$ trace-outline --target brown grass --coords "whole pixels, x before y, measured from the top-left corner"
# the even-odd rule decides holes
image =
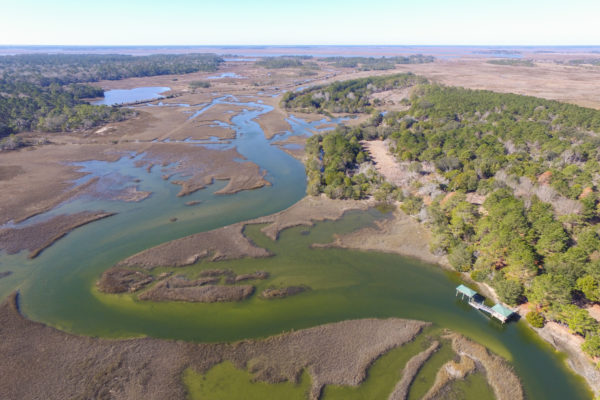
[[[429,64],[398,66],[397,70],[404,71],[410,71],[446,85],[460,86],[473,89],[484,89],[499,92],[506,92],[533,96],[562,101],[588,107],[600,108],[600,96],[598,92],[598,84],[600,76],[600,69],[592,69],[581,66],[572,66],[556,64],[552,62],[537,62],[535,68],[527,67],[516,67],[490,64],[483,60],[472,59],[455,61],[439,61]]]
[[[355,210],[366,210],[374,203],[366,201],[344,200],[333,200],[324,196],[314,197],[309,197],[304,198],[289,208],[278,213],[248,221],[247,224],[270,224],[261,230],[265,235],[273,240],[276,240],[280,231],[292,227],[301,225],[312,226],[315,221],[334,220],[341,218],[346,211]]]
[[[17,151],[3,152],[0,158],[0,167],[9,166],[13,171],[15,165],[20,167],[19,173],[7,175],[0,182],[0,225],[10,221],[21,222],[34,216],[50,210],[62,203],[89,190],[98,180],[92,179],[81,185],[75,187],[72,182],[86,174],[78,172],[78,168],[68,163],[92,160],[116,161],[124,154],[124,150],[118,146],[113,146],[98,144],[82,145],[73,143],[61,145],[45,145],[38,148],[25,148]]]
[[[134,271],[118,267],[114,267],[105,271],[97,282],[96,285],[100,291],[107,293],[115,293],[134,292],[144,287],[149,284],[154,280],[152,276],[140,271]]]
[[[425,395],[422,400],[430,400],[439,398],[441,391],[451,382],[457,379],[464,379],[469,374],[476,370],[475,362],[470,357],[463,355],[458,363],[452,360],[444,364],[436,374],[436,378],[433,385]]]
[[[291,127],[287,121],[288,116],[286,112],[282,110],[279,104],[280,98],[273,98],[275,99],[263,100],[266,104],[270,105],[275,108],[271,111],[258,117],[256,121],[260,126],[264,133],[267,139],[271,139],[276,135],[282,133],[291,129]]]
[[[229,286],[205,284],[206,280],[211,281],[210,277],[201,282],[190,282],[189,285],[173,285],[170,280],[160,282],[153,287],[138,296],[139,300],[162,301],[204,302],[202,303],[225,302],[240,301],[246,299],[254,293],[254,286],[249,285]]]
[[[4,250],[9,254],[15,254],[24,250],[30,250],[28,258],[35,258],[44,250],[76,228],[101,219],[114,215],[114,213],[98,212],[81,212],[76,214],[64,215],[59,215],[43,222],[20,228],[10,228],[0,229],[0,250]]]
[[[8,165],[4,166],[0,166],[0,181],[5,180],[9,180],[25,172],[23,168],[17,165]]]
[[[295,295],[303,292],[307,290],[307,287],[297,286],[289,286],[291,287],[279,288],[271,288],[263,290],[261,294],[261,297],[268,299],[283,298]]]
[[[439,341],[434,341],[429,348],[412,357],[406,364],[402,372],[401,378],[388,398],[390,400],[403,400],[408,398],[408,391],[417,373],[433,353],[437,351],[439,347]]]
[[[453,350],[462,357],[466,356],[470,358],[482,367],[485,371],[488,381],[494,392],[496,399],[501,400],[515,400],[524,399],[524,393],[519,379],[507,362],[500,357],[492,353],[483,346],[464,337],[454,333],[446,334],[445,338],[451,339]]]
[[[319,247],[336,247],[378,251],[398,254],[416,258],[430,263],[434,263],[448,267],[445,257],[432,254],[429,248],[430,238],[431,234],[428,229],[417,221],[400,210],[396,208],[391,219],[380,220],[375,222],[375,227],[366,227],[350,233],[341,235],[336,235],[335,240],[331,243],[323,245],[319,245]]]
[[[183,399],[187,396],[181,378],[184,369],[191,368],[202,373],[219,363],[229,359],[239,368],[249,368],[260,381],[275,382],[285,380],[296,381],[305,369],[312,375],[311,398],[317,399],[324,384],[357,385],[365,378],[367,369],[378,356],[413,339],[427,323],[397,319],[368,319],[339,322],[279,335],[263,340],[250,340],[229,344],[198,344],[147,338],[142,339],[110,340],[70,335],[39,323],[27,320],[19,314],[16,295],[12,295],[0,308],[0,377],[0,399],[43,399],[49,400],[70,398],[87,399],[145,399],[150,400]]]
[[[318,399],[325,384],[358,386],[365,378],[367,369],[377,358],[391,349],[409,342],[428,324],[423,322],[395,319],[378,320],[374,319],[346,321],[325,325],[267,339],[262,346],[251,346],[249,342],[243,342],[234,347],[233,360],[240,368],[248,367],[258,380],[270,382],[290,381],[296,382],[304,369],[310,373],[312,380],[310,399]]]
[[[270,255],[268,251],[253,244],[243,234],[243,224],[235,224],[211,231],[196,234],[171,241],[138,253],[122,261],[119,265],[124,266],[149,269],[161,266],[171,266],[176,267],[194,264],[200,260],[206,258],[213,260],[235,259],[245,257],[266,257]]]
[[[146,148],[143,158],[138,162],[138,166],[162,165],[166,178],[178,173],[185,178],[171,181],[183,187],[177,196],[184,196],[204,188],[216,179],[229,181],[227,185],[215,193],[222,194],[229,194],[262,187],[271,184],[264,179],[259,167],[251,162],[236,162],[235,158],[244,158],[234,149],[222,151],[212,150],[199,146],[192,146],[181,143],[156,143]]]

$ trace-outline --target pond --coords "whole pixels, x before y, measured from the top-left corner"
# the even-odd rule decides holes
[[[92,102],[93,105],[105,105],[109,106],[121,104],[126,104],[156,99],[165,98],[160,94],[170,90],[170,87],[139,87],[132,89],[121,89],[109,90],[104,92],[104,97],[100,100]]]

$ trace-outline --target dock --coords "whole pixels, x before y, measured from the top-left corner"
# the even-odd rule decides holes
[[[484,298],[475,291],[461,284],[456,289],[456,297],[460,294],[463,299],[467,298],[470,306],[476,309],[484,312],[504,323],[510,319],[514,312],[500,303],[495,304],[492,308],[484,304]]]

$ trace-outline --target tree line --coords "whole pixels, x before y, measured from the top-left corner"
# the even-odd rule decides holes
[[[387,70],[394,69],[399,64],[416,64],[429,63],[435,61],[435,57],[419,54],[404,56],[382,57],[378,58],[372,57],[329,57],[321,58],[320,60],[339,68],[355,68],[361,71],[382,70]]]
[[[429,225],[433,233],[431,248],[435,253],[446,254],[452,267],[494,288],[504,302],[514,305],[528,300],[535,308],[528,318],[533,325],[540,326],[547,320],[557,321],[586,338],[583,350],[600,357],[600,326],[581,306],[600,301],[600,214],[597,185],[600,180],[600,111],[533,97],[433,85],[412,77],[410,83],[416,84],[405,111],[380,114],[368,97],[377,84],[363,80],[341,82],[288,95],[283,102],[288,108],[309,109],[320,111],[340,109],[373,113],[369,121],[354,128],[338,128],[334,132],[311,137],[307,143],[308,194],[326,193],[331,198],[357,198],[372,196],[382,200],[400,200],[403,209]],[[415,177],[408,186],[396,187],[383,181],[373,170],[359,140],[385,139],[398,162],[408,166]],[[397,78],[377,77],[381,82]]]
[[[388,76],[371,77],[333,83],[329,85],[311,87],[301,91],[285,93],[282,100],[282,106],[291,111],[326,113],[370,113],[378,103],[378,100],[371,97],[374,93],[395,89],[400,89],[426,82],[425,79],[410,73],[405,73]]]
[[[201,71],[215,71],[223,61],[219,56],[209,54],[163,55],[138,56],[83,54],[26,54],[0,57],[0,139],[19,132],[30,131],[58,132],[85,129],[111,122],[123,120],[134,114],[131,110],[123,108],[91,105],[85,99],[103,96],[103,89],[87,84],[101,80],[115,80],[127,78],[171,74],[180,74]],[[3,147],[14,147],[16,141],[13,137],[9,142],[5,140]]]

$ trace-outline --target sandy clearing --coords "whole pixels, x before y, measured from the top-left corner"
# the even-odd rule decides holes
[[[391,90],[375,93],[373,93],[370,97],[372,101],[377,100],[382,103],[379,107],[389,111],[404,111],[410,108],[400,102],[403,100],[409,98],[412,91],[414,87],[407,87],[407,88],[396,90]]]
[[[389,182],[397,186],[405,186],[407,181],[409,179],[408,172],[401,168],[392,154],[390,154],[386,142],[379,140],[372,141],[361,141],[361,144],[365,150],[369,153],[374,162],[376,170]]]

